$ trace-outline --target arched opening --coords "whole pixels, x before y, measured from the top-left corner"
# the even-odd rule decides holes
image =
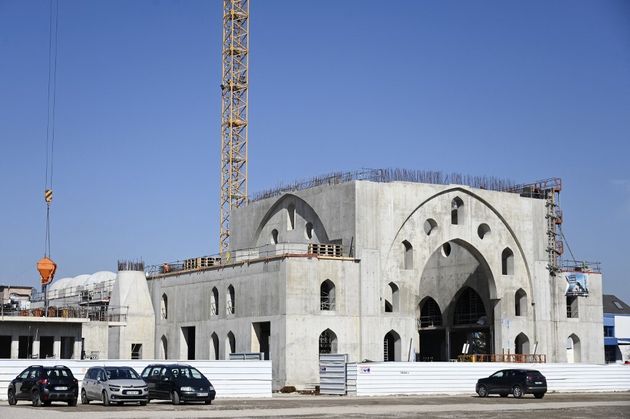
[[[567,318],[578,318],[579,316],[578,301],[579,303],[578,297],[569,295],[570,296],[566,296],[566,302]]]
[[[393,330],[391,330],[384,336],[384,356],[383,360],[386,362],[395,361],[401,361],[401,339],[399,334]]]
[[[294,204],[290,204],[288,207],[288,218],[287,229],[290,230],[294,230],[295,228],[295,213],[296,213]]]
[[[492,353],[495,345],[494,328],[494,302],[497,297],[495,279],[488,263],[481,253],[471,244],[460,239],[454,239],[448,242],[450,249],[449,256],[445,258],[442,244],[436,248],[426,262],[419,283],[418,294],[426,296],[439,296],[440,306],[442,313],[442,326],[434,326],[434,329],[419,327],[420,347],[424,348],[427,340],[431,340],[431,349],[426,357],[441,360],[457,359],[462,353],[476,354]],[[425,358],[421,350],[420,359]],[[426,310],[434,303],[428,303]],[[419,309],[422,316],[422,304]]]
[[[488,224],[483,223],[479,225],[477,232],[479,238],[483,240],[485,238],[490,235],[491,230]]]
[[[321,333],[319,337],[319,354],[332,354],[337,353],[337,336],[331,329],[327,329]]]
[[[515,316],[527,316],[527,293],[522,289],[518,289],[515,294]]]
[[[432,218],[428,218],[424,223],[423,228],[424,226],[424,231],[427,236],[429,236],[436,230],[438,226],[436,221]]]
[[[463,208],[464,204],[461,198],[457,197],[452,200],[451,205],[451,222],[453,225],[457,225],[463,222]]]
[[[404,255],[403,262],[403,268],[407,270],[412,269],[413,269],[413,247],[409,241],[405,240],[402,242],[403,246]]]
[[[160,353],[160,359],[164,360],[168,359],[168,342],[167,337],[163,335],[161,338]]]
[[[235,312],[235,291],[233,286],[229,285],[227,290],[226,299],[226,314],[234,314]]]
[[[442,361],[446,360],[446,345],[444,337],[445,332],[443,327],[442,313],[438,304],[432,297],[427,297],[420,302],[417,309],[420,348],[419,357],[421,361]]]
[[[502,275],[514,275],[514,254],[510,248],[506,247],[502,253]]]
[[[227,335],[225,341],[225,360],[229,359],[229,355],[236,352],[236,345],[235,338],[234,334],[230,331]]]
[[[529,338],[523,333],[519,333],[515,339],[515,347],[514,345],[515,354],[529,354],[530,352]]]
[[[271,244],[278,244],[278,231],[277,229],[273,229],[271,233]]]
[[[165,321],[168,317],[168,298],[166,294],[165,293],[162,295],[160,307],[161,319]]]
[[[305,228],[305,234],[307,239],[309,240],[313,238],[313,225],[311,222],[307,222]]]
[[[325,311],[334,311],[336,307],[335,306],[335,285],[331,280],[327,279],[320,285],[320,310]]]
[[[209,359],[212,360],[219,360],[219,339],[217,334],[213,332],[210,337],[210,344]]]
[[[399,312],[399,288],[394,282],[390,282],[387,287],[386,290],[385,303],[384,308],[385,312]]]
[[[567,358],[567,363],[577,363],[581,362],[581,344],[580,340],[576,334],[572,334],[568,337],[566,346]]]
[[[210,316],[218,316],[219,312],[219,296],[218,289],[214,286],[211,293],[210,310]]]

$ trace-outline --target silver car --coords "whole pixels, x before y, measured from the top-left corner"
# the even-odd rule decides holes
[[[86,373],[82,383],[81,398],[81,404],[87,404],[93,400],[98,400],[102,401],[103,405],[107,406],[113,403],[122,404],[125,402],[138,402],[143,406],[147,404],[148,400],[148,387],[144,380],[137,374],[135,370],[129,367],[104,366],[102,367],[92,367]]]

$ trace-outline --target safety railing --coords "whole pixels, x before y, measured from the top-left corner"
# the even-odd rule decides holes
[[[124,322],[127,320],[128,306],[98,306],[93,307],[71,306],[65,306],[61,307],[55,306],[51,306],[46,309],[41,307],[26,309],[2,310],[1,316],[26,317],[39,317],[64,318],[68,319],[79,318],[84,318],[95,321],[109,321]]]
[[[494,362],[517,363],[546,363],[546,354],[463,354],[458,356],[458,362]]]

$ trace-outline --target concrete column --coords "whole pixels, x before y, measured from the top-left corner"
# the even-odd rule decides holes
[[[16,359],[18,358],[19,350],[19,337],[18,335],[14,335],[12,336],[11,345],[11,359]]]
[[[40,346],[39,335],[37,338],[33,340],[32,347],[32,357],[36,357],[39,358],[40,354]]]
[[[61,337],[59,336],[54,336],[53,349],[53,354],[55,359],[60,359],[61,357]]]
[[[81,358],[81,352],[82,342],[80,337],[76,338],[75,339],[74,344],[73,355],[73,359],[78,360],[82,359]]]

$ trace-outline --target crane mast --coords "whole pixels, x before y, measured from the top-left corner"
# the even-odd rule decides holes
[[[227,252],[230,238],[230,216],[233,208],[237,208],[247,203],[247,156],[248,134],[248,63],[249,41],[249,0],[223,0],[222,71],[221,93],[222,97],[221,124],[221,140],[220,245],[219,250],[222,257]]]

